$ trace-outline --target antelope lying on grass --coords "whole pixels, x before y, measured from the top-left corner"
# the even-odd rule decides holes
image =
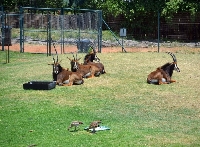
[[[92,78],[96,76],[100,76],[100,69],[93,65],[84,65],[79,63],[80,58],[81,59],[80,57],[78,60],[77,55],[76,53],[76,59],[73,54],[73,58],[75,59],[71,59],[67,57],[70,61],[71,67],[71,71],[76,72],[77,72],[82,75],[83,78]]]
[[[94,60],[98,62],[100,62],[100,58],[98,58],[96,53],[97,53],[95,49],[92,47],[91,46],[88,52],[88,55],[87,53],[84,59],[85,60],[86,59],[90,59],[91,62],[95,61]]]
[[[101,74],[102,74],[106,73],[104,67],[105,66],[101,63],[98,63],[92,62],[88,59],[85,59],[83,65],[91,65],[96,66],[99,70]]]
[[[84,83],[84,81],[82,77],[79,73],[75,72],[69,71],[69,69],[66,69],[61,66],[59,60],[58,62],[58,57],[56,49],[55,49],[57,57],[57,58],[56,62],[54,56],[53,59],[54,63],[50,65],[53,65],[53,80],[56,81],[56,84],[62,86],[68,86],[75,85],[79,85]]]
[[[177,60],[174,54],[170,52],[166,52],[171,55],[173,59],[173,62],[164,64],[163,66],[159,67],[154,71],[149,74],[147,78],[147,83],[152,84],[168,84],[173,82],[177,82],[176,81],[171,79],[173,73],[173,69],[174,70],[178,72],[180,72],[180,70],[177,65]]]
[[[82,77],[79,73],[70,71],[67,69],[67,70],[65,69],[57,75],[57,81],[56,83],[61,86],[67,86],[76,85],[80,85],[84,83],[84,81]]]
[[[104,66],[101,62],[100,64],[100,60],[97,56],[95,51],[92,52],[87,54],[84,58],[84,63],[82,64],[87,65],[93,65],[100,69],[101,73],[102,74],[106,73],[104,67]],[[98,63],[93,62],[93,60],[97,61]]]

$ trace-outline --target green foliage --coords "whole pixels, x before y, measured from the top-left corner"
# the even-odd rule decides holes
[[[141,34],[149,34],[146,36],[149,36],[157,31],[157,22],[158,12],[162,13],[161,14],[161,19],[164,20],[168,21],[172,18],[175,13],[180,12],[189,12],[191,15],[191,20],[194,20],[196,13],[200,11],[200,2],[197,0],[167,0],[169,1],[163,0],[126,0],[127,1],[120,0],[98,1],[94,0],[89,2],[87,0],[85,7],[87,7],[95,9],[99,9],[103,10],[103,14],[104,18],[106,21],[110,21],[109,19],[113,17],[122,16],[121,18],[125,19],[123,23],[120,24],[120,28],[121,27],[127,26],[126,27],[131,33],[132,29],[138,30],[136,29],[141,30]]]
[[[166,1],[166,6],[164,7],[162,11],[162,15],[166,17],[169,21],[170,20],[174,13],[181,12],[185,12],[183,11],[190,12],[191,15],[195,15],[197,11],[198,12],[199,11],[198,4],[199,6],[199,2],[195,1],[191,1],[175,0],[171,0],[167,2]]]
[[[4,0],[4,1],[0,3],[0,5],[4,6],[4,10],[9,11],[13,11],[19,9],[19,6],[28,7],[34,7],[47,8],[45,7],[50,8],[57,8],[66,7],[70,7],[75,3],[80,4],[78,3],[82,4],[83,2],[83,0],[78,0],[80,1],[75,0],[69,1],[71,0],[45,0],[41,1],[37,0]]]
[[[107,41],[107,40],[114,41],[115,41],[115,39],[112,34],[109,30],[104,30],[106,31],[102,31],[102,40]],[[117,37],[119,37],[118,33],[114,33],[118,35]]]
[[[171,0],[167,1],[161,0],[139,0],[141,1],[129,0],[125,1],[121,0],[73,0],[51,0],[37,1],[31,0],[33,1],[27,0],[4,0],[4,1],[0,3],[0,4],[4,6],[6,11],[7,10],[11,11],[16,8],[14,7],[23,6],[27,6],[46,7],[59,8],[64,6],[65,7],[74,7],[85,8],[98,9],[103,10],[104,14],[106,15],[111,14],[115,16],[120,15],[118,14],[132,15],[136,13],[140,13],[143,12],[148,13],[148,11],[152,11],[157,12],[157,10],[161,10],[164,16],[168,16],[169,14],[178,12],[179,11],[188,11],[192,13],[193,14],[197,12],[200,8],[199,4],[200,2],[196,0],[185,0],[187,1],[179,0]]]
[[[172,19],[173,15],[179,12],[189,12],[191,15],[191,20],[195,20],[196,13],[200,11],[200,1],[196,0],[47,0],[41,1],[19,0],[21,1],[15,0],[10,1],[6,0],[0,3],[3,5],[5,10],[12,11],[17,11],[19,6],[27,6],[44,7],[42,8],[49,7],[55,8],[68,7],[77,8],[94,9],[98,9],[102,10],[103,14],[103,18],[107,21],[112,17],[122,16],[121,17],[124,21],[118,25],[121,27],[127,26],[125,27],[130,31],[128,32],[133,32],[133,30],[139,30],[139,34],[150,36],[157,31],[158,12],[160,12],[161,19],[166,21],[170,21]]]

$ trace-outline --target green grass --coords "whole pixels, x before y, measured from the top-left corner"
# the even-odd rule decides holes
[[[5,52],[0,51],[0,56],[0,147],[26,147],[30,145],[36,145],[42,147],[52,147],[59,146],[64,147],[68,146],[72,147],[83,146],[81,147],[96,146],[100,147],[153,146],[176,146],[193,147],[200,146],[200,113],[199,84],[200,70],[199,53],[192,53],[184,51],[176,53],[178,61],[178,65],[181,71],[180,73],[174,72],[173,77],[178,82],[167,85],[150,85],[146,83],[146,77],[152,71],[163,64],[172,60],[168,54],[151,52],[143,53],[103,53],[98,55],[105,67],[107,73],[97,78],[91,79],[85,79],[85,83],[79,86],[63,87],[57,86],[55,89],[47,91],[32,90],[23,90],[23,83],[33,80],[52,80],[52,67],[46,64],[53,62],[52,57],[46,57],[46,54],[38,54],[11,52],[10,57],[10,63],[5,64]],[[94,134],[89,133],[84,130],[92,120],[102,120],[104,126],[108,126],[112,130],[98,132]],[[78,120],[85,122],[79,128],[78,132],[69,132],[67,129],[71,121]],[[64,67],[70,67],[68,57],[72,58],[71,54],[58,55]],[[83,58],[85,54],[80,53],[78,56]]]

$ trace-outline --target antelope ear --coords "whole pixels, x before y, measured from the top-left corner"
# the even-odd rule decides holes
[[[59,63],[63,62],[62,61],[61,59]]]
[[[77,59],[78,62],[81,58],[78,58],[80,59]]]

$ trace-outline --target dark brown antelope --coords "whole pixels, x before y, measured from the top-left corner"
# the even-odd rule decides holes
[[[66,69],[61,66],[59,61],[58,60],[58,56],[56,48],[55,51],[56,51],[57,59],[56,61],[53,55],[53,61],[54,61],[52,65],[53,65],[53,80],[56,81],[56,84],[62,86],[68,86],[75,85],[79,85],[84,83],[84,81],[82,77],[79,73],[70,71],[69,70],[68,68]],[[55,48],[55,45],[54,47]]]
[[[92,50],[87,54],[85,55],[84,59],[84,63],[82,64],[87,65],[88,64],[89,65],[93,65],[99,68],[101,72],[101,74],[107,73],[105,71],[104,65],[101,63],[100,64],[100,59],[97,57],[96,52],[94,49],[94,48],[91,47]],[[97,61],[97,63],[95,62],[92,61]]]
[[[101,63],[99,63],[91,62],[90,59],[85,59],[83,65],[91,65],[96,66],[99,70],[101,74],[102,74],[106,73],[104,67],[105,66]]]
[[[166,52],[172,57],[173,61],[174,62],[164,64],[163,66],[159,67],[154,71],[149,74],[147,78],[147,83],[152,84],[160,84],[158,85],[165,84],[169,84],[177,81],[171,79],[174,70],[178,72],[180,72],[180,70],[177,65],[177,60],[174,54],[170,52]]]
[[[71,71],[75,72],[79,72],[79,74],[81,74],[83,78],[92,78],[96,76],[100,76],[100,72],[101,73],[99,69],[100,68],[95,67],[97,66],[91,65],[84,65],[79,63],[79,61],[81,58],[78,59],[77,57],[77,53],[76,55],[76,59],[74,55],[73,56],[74,59],[71,59],[67,57],[70,61],[71,67]]]
[[[79,73],[70,71],[68,70],[64,70],[58,74],[57,77],[57,81],[56,83],[61,86],[67,86],[76,85],[80,85],[84,83],[84,81],[82,77]]]
[[[91,62],[95,61],[94,60],[98,62],[100,62],[100,58],[98,58],[96,50],[92,47],[90,47],[90,49],[88,53],[88,55],[87,53],[84,59],[85,60],[86,59],[90,59]]]

